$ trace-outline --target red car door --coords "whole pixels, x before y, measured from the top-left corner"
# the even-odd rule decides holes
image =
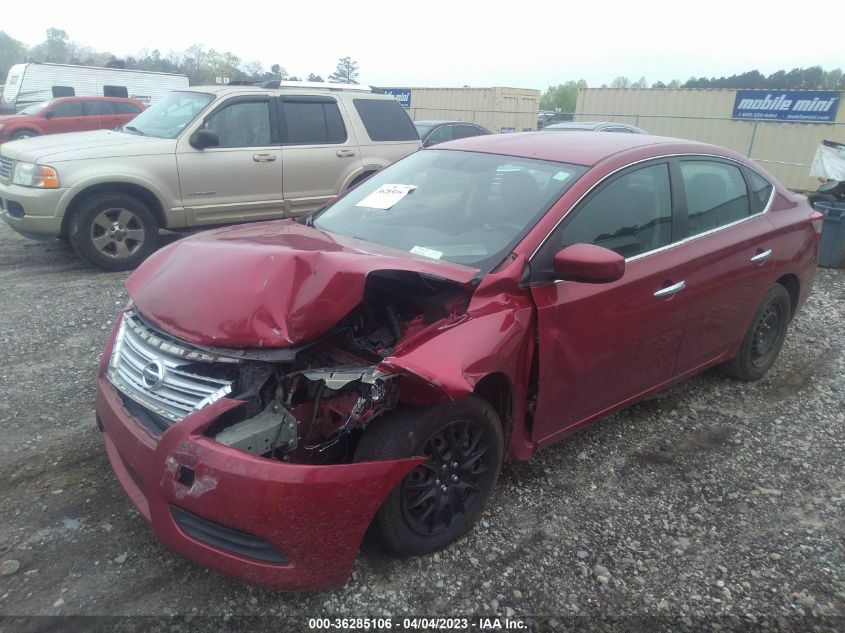
[[[44,114],[46,133],[50,134],[80,131],[85,129],[86,119],[83,114],[82,102],[77,100],[60,100],[50,106]]]
[[[672,379],[688,310],[676,274],[677,257],[672,249],[663,249],[673,241],[672,197],[668,162],[662,161],[624,171],[596,190],[574,209],[551,235],[531,261],[532,294],[538,311],[538,396],[532,435],[541,445],[649,389]],[[626,257],[626,269],[623,278],[607,284],[544,280],[557,250],[574,243],[589,243],[608,248]]]
[[[689,240],[678,248],[683,254],[683,261],[676,269],[686,283],[685,298],[690,310],[688,322],[678,356],[678,373],[685,373],[712,362],[732,350],[746,331],[757,306],[772,283],[772,254],[776,252],[773,230],[764,211],[773,190],[772,185],[759,175],[731,161],[691,157],[679,160],[679,189],[683,190],[684,213],[687,217]],[[750,195],[746,179],[756,183]]]

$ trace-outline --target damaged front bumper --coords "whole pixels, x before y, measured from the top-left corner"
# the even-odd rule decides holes
[[[241,404],[237,400],[221,399],[174,424],[157,438],[126,410],[123,400],[105,376],[105,364],[99,374],[96,408],[98,423],[103,433],[108,456],[122,486],[162,542],[185,557],[243,580],[290,590],[304,590],[345,584],[364,533],[377,509],[394,487],[425,458],[328,465],[293,464],[266,459],[219,443],[201,434],[221,414]]]

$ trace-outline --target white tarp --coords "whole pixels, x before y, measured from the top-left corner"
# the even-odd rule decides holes
[[[810,176],[830,180],[845,181],[845,145],[839,144],[823,144],[818,147],[810,169]]]

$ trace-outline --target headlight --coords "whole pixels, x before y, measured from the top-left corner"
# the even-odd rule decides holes
[[[31,187],[46,188],[59,188],[59,181],[57,172],[54,168],[30,163],[18,162],[15,166],[13,181],[14,184]]]
[[[4,130],[5,125],[1,123],[0,124],[0,130],[1,132],[3,128]]]

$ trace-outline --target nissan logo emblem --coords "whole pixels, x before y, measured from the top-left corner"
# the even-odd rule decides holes
[[[162,363],[158,360],[152,360],[144,366],[141,372],[141,377],[145,386],[151,389],[154,389],[158,387],[163,383],[165,375],[165,369]]]

